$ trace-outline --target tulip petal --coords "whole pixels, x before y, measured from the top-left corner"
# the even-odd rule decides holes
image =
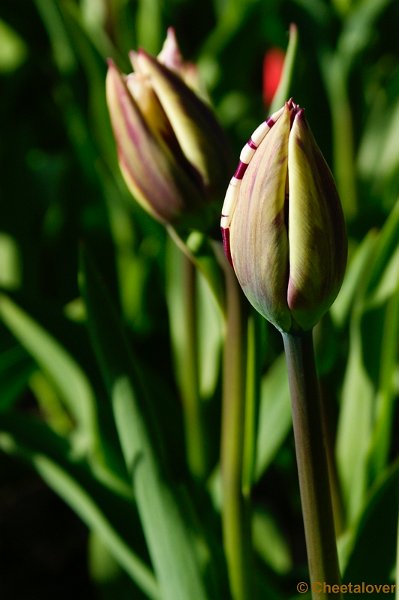
[[[194,91],[187,86],[181,78],[142,50],[137,57],[140,71],[150,76],[152,85],[163,107],[172,126],[184,155],[200,174],[210,196],[217,194],[221,196],[226,188],[230,166],[230,158],[227,151],[228,146],[226,142],[224,133],[211,110],[197,95]]]
[[[169,27],[167,31],[167,35],[160,53],[157,56],[158,61],[164,65],[169,69],[177,73],[186,84],[198,94],[203,99],[207,99],[207,95],[201,83],[198,69],[196,65],[183,59],[176,37],[175,31],[173,27]]]
[[[110,61],[106,83],[107,101],[114,133],[118,148],[118,156],[121,170],[127,185],[137,200],[145,209],[162,222],[175,222],[183,212],[201,205],[203,200],[198,183],[194,184],[185,170],[180,165],[169,149],[149,128],[137,104],[130,93],[122,76],[114,64]],[[189,201],[191,206],[186,206]]]
[[[286,189],[288,154],[288,143],[290,128],[290,110],[287,105],[281,115],[260,144],[247,168],[243,177],[230,228],[230,244],[234,268],[241,286],[248,299],[258,311],[280,329],[290,330],[291,318],[287,304],[286,295],[288,280],[288,239],[286,223]]]
[[[175,31],[173,27],[169,27],[167,30],[167,35],[160,53],[158,55],[158,60],[168,68],[177,72],[182,75],[184,68],[185,62],[182,57],[177,41]]]
[[[287,300],[295,322],[303,329],[310,329],[330,306],[338,293],[342,281],[346,263],[347,246],[344,221],[339,198],[331,173],[306,122],[304,111],[300,110],[295,117],[289,138],[288,159],[289,187],[289,277]]]

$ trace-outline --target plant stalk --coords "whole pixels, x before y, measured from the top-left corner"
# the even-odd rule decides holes
[[[222,423],[222,444],[221,451],[223,507],[222,512],[223,537],[232,596],[234,600],[252,600],[251,581],[251,541],[248,505],[243,494],[242,485],[245,423],[246,367],[246,355],[247,309],[241,289],[238,284],[234,271],[226,261],[225,269],[226,291],[226,332],[224,357]]]
[[[342,595],[328,592],[328,586],[340,583],[340,577],[336,545],[333,513],[329,482],[328,467],[323,429],[319,390],[315,366],[312,331],[297,335],[283,333],[283,338],[288,370],[289,383],[291,396],[294,433],[300,490],[305,533],[309,571],[313,600],[342,600]],[[329,585],[323,587],[323,583]]]
[[[205,440],[199,388],[198,328],[197,315],[197,274],[195,265],[187,256],[183,255],[183,285],[184,355],[184,373],[182,373],[182,390],[184,398],[184,410],[186,445],[188,460],[191,472],[195,478],[200,480],[205,477],[206,469],[206,462]]]

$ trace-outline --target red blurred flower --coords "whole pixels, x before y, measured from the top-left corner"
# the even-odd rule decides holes
[[[285,54],[280,48],[272,48],[267,51],[264,57],[263,68],[263,99],[266,106],[270,106],[280,81],[284,63]]]

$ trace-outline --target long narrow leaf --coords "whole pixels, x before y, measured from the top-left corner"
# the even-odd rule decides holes
[[[331,308],[331,314],[335,323],[341,328],[347,323],[350,313],[354,306],[361,290],[364,290],[366,284],[369,276],[369,266],[375,249],[377,234],[373,229],[368,234],[362,241],[350,261],[342,287],[336,300]]]
[[[150,410],[126,340],[101,281],[87,257],[83,253],[83,292],[87,307],[92,338],[113,404],[114,416],[126,464],[131,477],[137,505],[151,557],[160,587],[162,600],[186,600],[190,598],[205,600],[207,596],[202,578],[198,556],[196,555],[193,534],[186,521],[180,502],[167,477],[158,452]]]
[[[258,479],[263,474],[273,459],[278,449],[286,437],[291,427],[291,407],[286,366],[284,356],[280,356],[274,363],[262,381],[257,450],[257,463],[256,474]]]
[[[98,433],[96,415],[95,400],[91,386],[85,374],[69,353],[44,329],[7,296],[0,295],[0,316],[6,325],[21,344],[35,360],[39,366],[51,379],[64,401],[67,407],[77,424],[77,437],[82,449],[98,450]]]
[[[292,82],[296,59],[298,43],[298,33],[296,25],[291,24],[289,34],[289,41],[285,58],[283,72],[270,109],[270,113],[272,113],[279,109],[290,96],[290,91],[292,88]]]
[[[362,343],[360,319],[355,318],[351,327],[351,343],[349,353],[349,358],[344,380],[337,435],[337,467],[341,483],[348,523],[357,518],[365,500],[367,481],[367,455],[372,428],[372,422],[373,404],[375,389],[363,361]]]
[[[370,481],[374,481],[386,466],[392,439],[396,393],[394,380],[399,351],[398,335],[399,327],[399,284],[397,290],[388,303],[384,313],[383,336],[383,341],[381,352],[379,386],[377,395],[375,428],[370,451]]]
[[[137,519],[133,504],[122,498],[118,497],[93,478],[85,463],[73,462],[71,449],[64,439],[58,436],[43,423],[20,415],[2,415],[0,427],[0,449],[27,460],[47,484],[52,489],[76,512],[89,528],[97,532],[115,558],[142,590],[153,600],[159,600],[159,595],[156,583],[150,569],[132,549],[132,536],[125,535],[128,530],[126,521]]]
[[[365,510],[353,530],[354,534],[349,555],[344,572],[344,580],[351,582],[363,581],[366,573],[368,582],[388,584],[394,567],[396,539],[396,529],[399,495],[399,464],[397,461],[386,474],[376,484],[369,495]],[[364,570],[367,564],[367,571]]]

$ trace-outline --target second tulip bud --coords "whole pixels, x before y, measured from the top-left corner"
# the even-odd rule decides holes
[[[305,118],[304,110],[290,100],[255,131],[241,153],[240,162],[227,192],[221,223],[226,252],[232,263],[243,291],[256,309],[279,329],[286,332],[304,331],[311,329],[332,304],[341,286],[346,265],[347,241],[341,205],[332,175],[316,143]]]
[[[157,219],[166,224],[178,224],[200,229],[206,229],[208,217],[215,216],[218,202],[225,189],[230,157],[226,138],[211,109],[196,91],[196,71],[194,66],[183,61],[171,28],[164,46],[158,58],[153,57],[142,50],[130,53],[134,72],[125,77],[110,60],[106,83],[107,100],[112,126],[118,149],[119,164],[128,187],[138,202]]]

